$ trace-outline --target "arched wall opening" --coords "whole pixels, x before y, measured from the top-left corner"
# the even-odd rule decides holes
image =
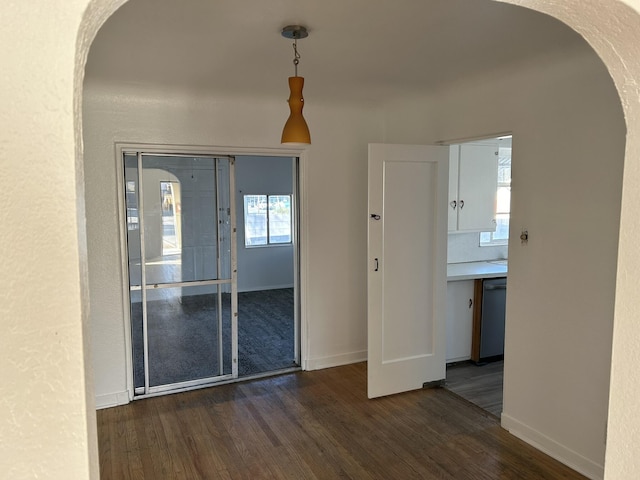
[[[638,123],[638,96],[634,79],[639,78],[640,68],[632,62],[626,62],[615,44],[633,45],[630,31],[628,39],[624,37],[625,31],[621,33],[618,27],[621,18],[638,20],[638,14],[622,2],[612,1],[606,18],[602,18],[603,7],[592,2],[585,6],[583,2],[566,2],[561,8],[552,2],[527,2],[505,1],[546,13],[563,21],[585,37],[606,63],[620,94],[627,121],[627,128],[631,130],[631,125]],[[614,359],[611,389],[611,405],[610,422],[619,416],[620,427],[630,419],[623,419],[624,414],[615,408],[619,401],[623,405],[635,391],[628,386],[621,387],[623,375],[634,373],[625,371],[615,358],[617,353],[622,360],[627,355],[632,355],[630,343],[623,328],[633,328],[628,324],[636,316],[629,306],[633,288],[630,280],[631,265],[639,266],[631,245],[633,236],[624,232],[637,232],[640,228],[636,220],[625,214],[629,207],[637,205],[639,198],[634,198],[630,188],[625,188],[622,201],[622,216],[617,291],[616,328],[614,343]],[[80,170],[83,162],[81,150],[82,119],[80,109],[82,94],[81,80],[91,41],[100,27],[124,1],[95,0],[89,4],[80,30],[76,69],[75,119],[76,129],[76,150],[79,156],[77,163]],[[640,174],[633,158],[638,158],[639,140],[628,134],[625,161],[625,184],[637,185]],[[603,25],[612,32],[613,41],[603,39],[596,30]],[[617,455],[609,447],[607,461],[614,464],[623,463],[629,460],[621,458],[610,460]],[[619,436],[609,434],[609,446]],[[615,346],[618,342],[620,347],[619,354]],[[86,365],[91,363],[85,355]],[[624,432],[630,429],[620,428]]]

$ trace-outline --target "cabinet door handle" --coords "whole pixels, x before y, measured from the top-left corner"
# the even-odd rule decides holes
[[[378,258],[373,259],[375,260],[375,267],[374,271],[379,271],[379,262]]]
[[[464,206],[464,200],[460,200],[459,202],[460,204],[460,208],[461,210]]]
[[[472,308],[473,302],[473,300],[471,299],[469,299],[469,307],[467,308]]]
[[[456,200],[454,200],[450,202],[450,206],[455,210],[457,206],[457,204]]]

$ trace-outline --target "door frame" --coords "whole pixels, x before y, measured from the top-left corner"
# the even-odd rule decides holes
[[[437,145],[448,146],[459,145],[492,140],[511,135],[513,143],[513,139],[516,135],[513,130],[506,130],[497,133],[483,134],[452,139],[440,140],[436,142]],[[511,236],[512,230],[510,227],[509,238],[505,246],[508,253],[512,248],[512,240]],[[504,350],[507,351],[507,341],[506,330],[507,320],[505,317],[505,327]],[[506,353],[503,357],[503,372],[507,363],[507,357]],[[512,207],[513,203],[511,200],[510,205],[510,219],[513,213]],[[476,304],[474,298],[474,309],[481,308],[481,305]],[[504,387],[505,383],[503,380],[502,395],[504,399]],[[470,361],[473,357],[473,350],[471,350]],[[460,232],[463,234],[473,233],[475,232]],[[476,314],[474,311],[474,323],[475,321]],[[475,282],[479,279],[475,279],[473,281]],[[507,295],[507,302],[508,300],[508,293]],[[477,284],[474,288],[477,288]]]
[[[122,173],[124,168],[123,153],[129,150],[139,150],[148,153],[160,153],[191,156],[231,156],[298,157],[296,188],[297,198],[294,202],[296,207],[298,224],[296,229],[297,246],[294,250],[294,280],[299,288],[299,303],[296,307],[298,317],[299,333],[300,366],[303,371],[307,369],[308,331],[306,308],[308,286],[308,233],[306,187],[306,150],[301,147],[262,148],[256,147],[204,146],[125,142],[115,142],[118,218],[120,271],[122,314],[125,337],[125,375],[129,402],[136,398],[146,398],[168,393],[164,392],[134,396],[133,361],[131,330],[131,320],[129,300],[129,277],[127,251],[127,243],[125,193],[124,177]],[[211,385],[196,386],[180,389],[184,391],[206,387]],[[238,379],[218,381],[215,385],[234,382]]]

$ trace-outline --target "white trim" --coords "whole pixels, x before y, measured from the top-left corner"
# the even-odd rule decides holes
[[[236,378],[231,375],[224,376],[224,379],[216,381],[212,383],[196,383],[192,385],[171,390],[155,390],[151,393],[142,395],[137,395],[134,400],[139,400],[161,396],[169,394],[181,393],[229,384],[238,382],[239,381],[244,382],[252,380],[271,377],[284,374],[296,372],[302,370],[298,367],[292,367],[273,371],[260,373],[244,377]]]
[[[216,385],[224,381],[233,381],[237,379],[237,375],[229,374],[225,374],[223,375],[213,376],[205,378],[202,378],[169,384],[165,384],[157,386],[150,386],[143,395],[136,396],[136,398],[146,396],[157,394],[174,393],[185,391],[192,389],[203,388]]]
[[[309,255],[309,232],[307,191],[306,184],[307,159],[305,151],[299,151],[296,156],[298,157],[297,168],[297,180],[298,194],[296,200],[299,211],[296,220],[300,223],[297,230],[298,236],[298,246],[297,257],[299,261],[297,272],[299,273],[298,282],[299,292],[298,299],[300,303],[299,305],[300,351],[300,364],[303,370],[308,370],[309,336],[309,330],[310,314],[307,310],[308,275]]]
[[[299,299],[300,291],[300,278],[299,274],[300,264],[299,258],[300,250],[300,236],[299,231],[300,221],[299,198],[299,170],[297,157],[291,157],[292,184],[291,185],[291,240],[292,240],[294,297],[294,358],[298,365],[302,364],[301,356],[300,317],[300,303]]]
[[[600,480],[604,478],[604,465],[596,463],[547,436],[512,417],[502,412],[501,419],[501,425],[513,435],[539,450],[573,469],[592,480]]]
[[[287,289],[294,288],[294,283],[289,284],[275,285],[271,284],[263,286],[254,286],[246,289],[238,290],[238,293],[252,292],[259,291],[265,291],[279,289]]]
[[[235,156],[231,156],[229,163],[228,181],[229,183],[229,201],[231,216],[230,220],[231,224],[230,226],[231,236],[230,240],[231,272],[231,323],[232,371],[232,378],[238,379],[238,305],[237,242],[237,212],[236,207]],[[218,180],[216,180],[216,190],[219,190]],[[218,299],[222,298],[219,290]],[[218,247],[220,250],[220,240],[218,240]],[[221,314],[219,319],[222,320]],[[222,329],[219,333],[222,334]]]
[[[128,404],[131,400],[131,396],[129,391],[120,392],[96,396],[96,408],[97,410],[119,406]]]
[[[466,143],[482,144],[489,140],[494,140],[498,138],[505,137],[513,137],[513,132],[511,131],[499,132],[501,133],[486,134],[475,136],[465,137],[450,139],[442,139],[435,142],[436,145],[445,145],[443,146]]]
[[[177,155],[218,157],[223,156],[276,156],[280,157],[291,156],[303,156],[305,151],[301,148],[285,148],[236,147],[224,146],[196,145],[164,144],[157,144],[126,142],[115,142],[117,152],[132,151],[142,151],[152,153]]]
[[[360,351],[312,359],[307,360],[306,365],[306,370],[316,370],[351,364],[366,361],[367,359],[367,350]]]
[[[467,361],[471,359],[470,355],[468,355],[464,356],[451,358],[447,358],[446,360],[446,364],[456,363],[458,362]]]
[[[133,400],[134,395],[133,362],[132,343],[131,332],[129,270],[127,238],[127,216],[125,200],[124,156],[124,151],[116,145],[115,151],[116,157],[116,166],[117,170],[116,174],[118,211],[118,225],[120,241],[119,244],[119,252],[121,264],[120,277],[122,292],[123,324],[125,343],[125,376],[127,388],[128,401]],[[99,404],[98,397],[95,402]]]

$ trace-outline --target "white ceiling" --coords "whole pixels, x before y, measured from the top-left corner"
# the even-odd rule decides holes
[[[310,31],[309,37],[297,43],[301,58],[299,74],[305,77],[305,94],[307,98],[360,102],[373,102],[430,89],[524,61],[535,56],[574,51],[584,44],[579,36],[559,22],[531,10],[486,0],[131,0],[109,19],[98,34],[90,52],[86,72],[87,81],[165,87],[227,95],[270,96],[288,96],[286,77],[293,75],[293,43],[279,35],[282,27],[289,24],[304,24]]]

